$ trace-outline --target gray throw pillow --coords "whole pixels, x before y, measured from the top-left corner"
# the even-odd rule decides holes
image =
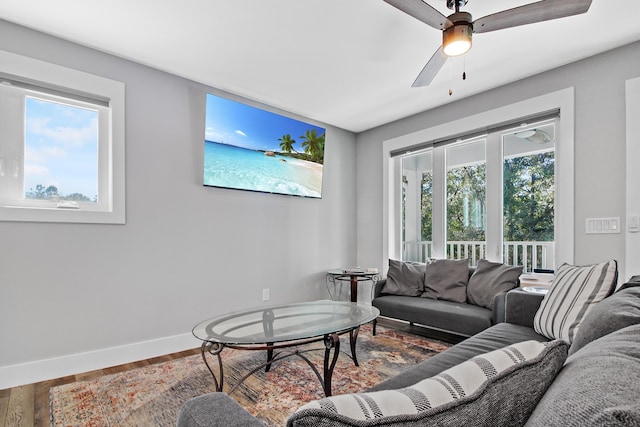
[[[640,406],[637,398],[640,394],[640,325],[633,325],[607,335],[588,344],[567,358],[565,365],[540,401],[527,423],[526,427],[572,426],[589,427],[614,426],[640,426]]]
[[[493,303],[493,299],[498,293],[510,290],[516,287],[519,276],[522,274],[522,267],[508,266],[504,264],[491,262],[485,259],[481,259],[478,263],[476,270],[469,280],[467,288],[467,298],[469,303],[490,309],[492,309]]]
[[[572,344],[569,351],[570,355],[576,352],[590,342],[613,332],[631,325],[640,324],[640,287],[632,287],[617,292],[607,298],[596,304],[590,312],[583,319],[580,327],[576,333]]]
[[[388,294],[407,296],[420,296],[424,289],[424,284],[425,264],[413,264],[395,260],[389,259],[389,269],[387,273],[387,279],[383,287],[382,292]]]
[[[426,266],[425,273],[424,292],[421,296],[427,298],[443,300],[461,303],[466,303],[467,297],[467,285],[469,278],[469,264],[468,259],[458,260],[439,259],[433,261]]]
[[[562,366],[567,356],[567,344],[559,340],[550,342],[525,341],[480,355],[406,388],[363,393],[338,395],[310,402],[298,409],[287,421],[287,427],[348,426],[466,426],[483,427],[506,426],[521,426],[526,421]]]

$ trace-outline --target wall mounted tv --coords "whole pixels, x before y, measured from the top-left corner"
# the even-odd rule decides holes
[[[326,130],[320,127],[207,93],[206,100],[206,111],[204,149],[204,166],[203,185],[209,186],[317,198],[321,198],[322,188],[325,136]]]

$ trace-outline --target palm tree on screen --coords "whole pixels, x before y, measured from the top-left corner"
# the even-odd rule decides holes
[[[324,150],[325,134],[317,135],[316,129],[312,129],[305,132],[305,134],[301,136],[304,140],[301,144],[305,152],[310,156],[312,160],[317,162],[322,163]]]
[[[280,146],[283,152],[290,153],[293,151],[297,153],[297,151],[292,146],[296,143],[295,139],[292,139],[290,134],[286,134],[277,140],[280,141]]]

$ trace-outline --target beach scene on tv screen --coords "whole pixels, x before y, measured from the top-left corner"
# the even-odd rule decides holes
[[[218,187],[317,198],[321,198],[325,139],[325,129],[311,124],[207,93],[206,102],[205,135],[204,146],[204,185]]]

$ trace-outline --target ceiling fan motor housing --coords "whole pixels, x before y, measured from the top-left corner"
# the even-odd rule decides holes
[[[465,6],[468,1],[469,0],[447,0],[447,7],[450,9],[455,10],[457,6],[459,8]]]
[[[471,48],[473,29],[472,18],[471,14],[464,12],[458,12],[449,16],[448,19],[454,24],[446,28],[443,32],[443,45],[445,54],[449,56],[456,56],[465,53]]]

